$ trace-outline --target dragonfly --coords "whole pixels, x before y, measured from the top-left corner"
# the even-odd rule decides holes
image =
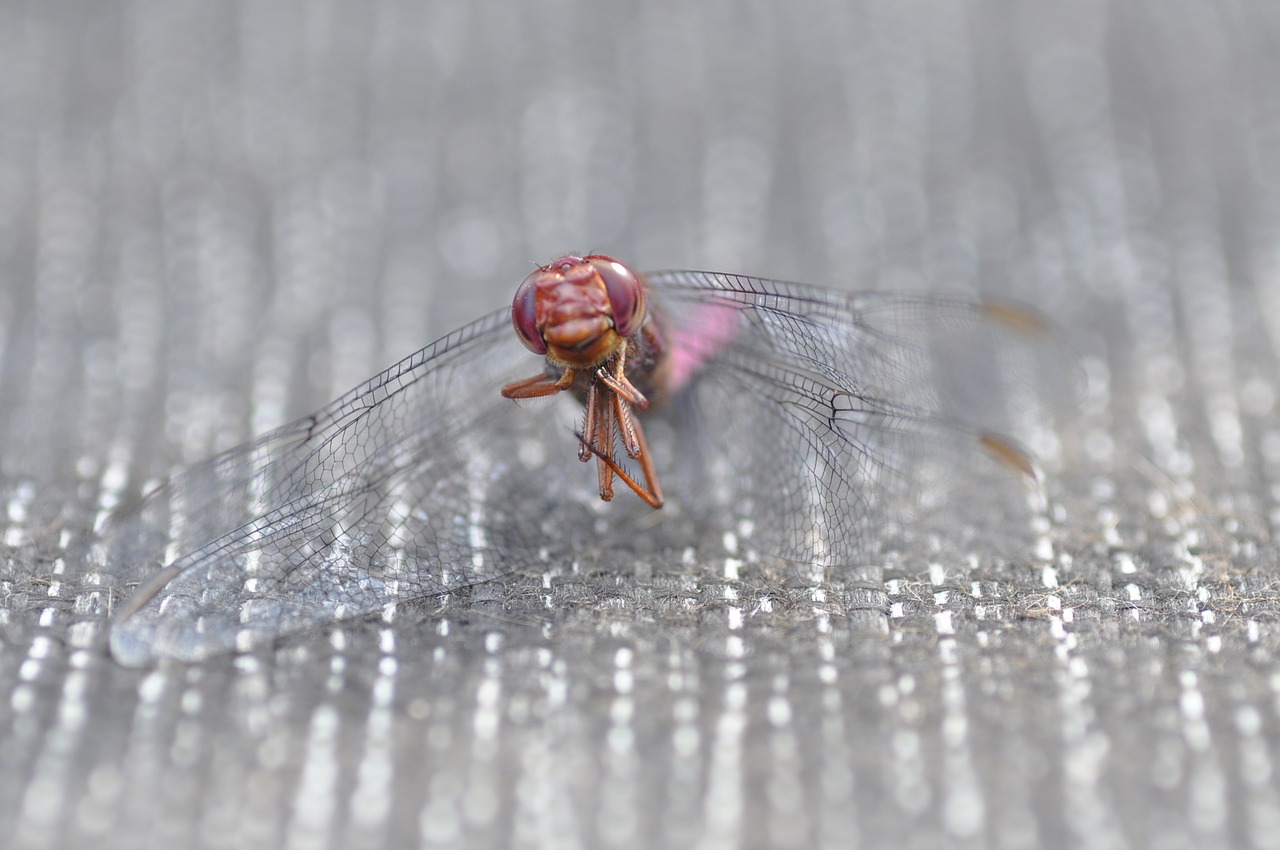
[[[519,339],[530,351],[546,357],[546,371],[503,387],[502,396],[512,399],[537,398],[575,389],[586,410],[578,458],[584,462],[597,459],[600,499],[612,502],[615,475],[653,508],[661,508],[664,500],[642,426],[632,409],[647,410],[650,396],[679,390],[684,381],[669,374],[679,356],[671,352],[664,337],[666,320],[649,321],[644,286],[636,272],[609,256],[595,255],[585,257],[565,256],[531,274],[518,288],[512,304],[512,324]],[[640,463],[645,483],[641,484],[618,464],[615,448],[621,441],[627,456]],[[653,388],[643,392],[636,384]]]
[[[841,570],[876,558],[878,531],[917,502],[927,481],[970,485],[980,465],[1028,479],[1037,472],[1019,434],[1056,422],[1075,402],[1078,360],[1055,325],[1030,308],[1007,302],[932,294],[854,293],[733,274],[693,271],[637,272],[610,256],[561,256],[526,277],[511,304],[444,336],[314,413],[178,473],[140,502],[106,520],[90,556],[134,590],[115,610],[108,639],[117,660],[135,666],[163,656],[197,660],[383,610],[389,605],[446,594],[522,571],[544,571],[590,552],[625,552],[644,536],[662,535],[682,549],[714,530],[742,529],[760,551],[788,562]],[[614,500],[617,481],[638,498]]]

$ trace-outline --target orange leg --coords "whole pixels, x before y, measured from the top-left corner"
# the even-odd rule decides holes
[[[596,369],[596,378],[602,382],[612,391],[626,401],[642,410],[646,409],[649,403],[647,399],[630,381],[625,374],[625,350],[618,354],[612,364],[606,364]]]
[[[588,461],[593,453],[598,458],[612,457],[615,440],[615,418],[613,408],[608,399],[601,399],[600,394],[610,392],[593,383],[588,393],[588,422],[587,439],[580,447],[579,456],[584,461]],[[603,501],[611,501],[614,495],[613,486],[614,472],[608,465],[597,462],[599,494]]]
[[[643,410],[648,406],[648,401],[625,375],[625,355],[620,353],[612,362],[598,368],[588,389],[583,432],[579,436],[579,458],[584,462],[596,457],[600,499],[611,502],[614,494],[614,477],[621,479],[643,500],[655,509],[663,507],[664,499],[642,428],[631,411],[631,405]],[[558,378],[542,374],[508,384],[501,391],[504,397],[512,399],[540,398],[556,394],[573,387],[577,372],[569,367]],[[619,436],[629,457],[639,462],[645,483],[641,484],[617,463],[613,454]]]
[[[640,463],[645,484],[641,484],[616,462],[612,455],[612,442],[606,451],[602,451],[586,438],[580,435],[580,442],[595,456],[604,476],[603,468],[607,468],[612,476],[616,476],[629,486],[638,496],[653,508],[658,509],[662,507],[665,501],[643,430],[641,424],[628,415],[632,436],[635,441],[635,454],[628,446],[628,454]],[[606,498],[601,494],[607,502],[612,495],[612,488],[610,485],[610,497]]]
[[[556,394],[572,386],[576,372],[572,369],[567,369],[558,379],[545,374],[538,375],[506,385],[501,391],[503,396],[510,399],[538,398]]]
[[[596,443],[599,415],[599,394],[597,385],[593,382],[588,388],[583,433],[592,444]],[[593,455],[587,442],[580,442],[578,455],[580,460],[585,463],[590,460]]]
[[[615,393],[612,398],[615,417],[618,423],[618,429],[625,449],[629,457],[639,460],[640,448],[636,431],[637,425],[628,405]]]

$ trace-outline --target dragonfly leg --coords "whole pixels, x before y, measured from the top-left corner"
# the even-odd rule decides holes
[[[642,410],[647,408],[649,403],[647,398],[630,382],[625,373],[625,349],[619,352],[615,360],[599,367],[596,371],[596,377],[622,399]]]
[[[586,408],[583,429],[583,433],[593,446],[597,440],[597,430],[599,426],[599,396],[598,385],[592,381],[587,391]],[[593,456],[587,441],[580,442],[578,454],[580,461],[585,462],[589,461]]]
[[[628,477],[623,478],[641,498],[656,509],[661,508],[665,500],[643,429],[639,421],[633,421],[634,432],[639,450],[635,458],[640,462],[647,487],[644,492],[636,487],[636,483]]]
[[[619,433],[628,456],[634,459],[639,459],[641,450],[637,434],[637,424],[627,403],[618,394],[613,394],[612,399],[615,417],[617,421]]]
[[[557,378],[545,374],[541,374],[506,385],[501,391],[503,396],[510,399],[522,399],[543,397],[555,394],[571,387],[575,378],[575,370],[570,368],[565,370],[563,374]]]
[[[588,460],[591,454],[595,454],[597,461],[599,488],[599,495],[603,501],[611,501],[614,494],[613,487],[614,469],[616,465],[612,463],[613,452],[615,441],[615,416],[613,407],[608,400],[599,400],[598,395],[609,390],[598,390],[597,385],[593,384],[591,394],[597,395],[596,412],[593,429],[588,433],[589,445],[589,454],[584,460]],[[602,462],[607,457],[611,463]]]
[[[601,451],[580,435],[579,440],[595,455],[600,466],[608,468],[612,474],[622,480],[643,500],[653,508],[658,509],[662,507],[665,501],[643,430],[641,424],[633,419],[632,424],[638,451],[634,457],[640,464],[645,483],[641,484],[616,462],[612,455],[612,444],[607,452]]]

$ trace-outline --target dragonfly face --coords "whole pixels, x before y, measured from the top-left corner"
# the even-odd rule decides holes
[[[554,364],[570,368],[584,369],[600,365],[618,353],[626,339],[638,330],[646,318],[644,287],[636,273],[612,258],[600,254],[586,257],[566,256],[557,259],[529,275],[517,290],[512,307],[513,326],[521,342],[535,354],[548,356]]]

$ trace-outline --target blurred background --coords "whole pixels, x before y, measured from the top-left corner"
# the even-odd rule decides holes
[[[1280,667],[1275,660],[1280,595],[1272,529],[1280,517],[1280,423],[1275,412],[1280,304],[1280,7],[1265,2],[902,0],[802,3],[185,2],[7,2],[0,5],[0,720],[0,830],[9,846],[235,847],[524,846],[1280,847]],[[1017,297],[1056,318],[1081,352],[1090,391],[1062,440],[1046,510],[1030,520],[1041,544],[996,561],[981,538],[924,553],[864,599],[699,562],[594,572],[550,584],[519,576],[480,600],[285,641],[275,650],[201,664],[122,670],[102,650],[99,611],[113,592],[70,555],[100,514],[153,480],[312,409],[462,323],[505,304],[528,270],[564,252],[609,252],[643,269],[702,267],[861,289],[986,293]]]

